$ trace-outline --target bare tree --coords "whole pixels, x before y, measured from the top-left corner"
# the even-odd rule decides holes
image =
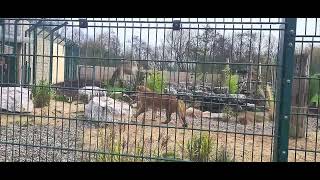
[[[166,36],[165,43],[161,44],[164,48],[165,54],[164,59],[167,60],[175,62],[180,71],[186,71],[188,63],[182,63],[188,61],[190,58],[190,54],[192,50],[191,46],[194,44],[194,35],[189,33],[184,30],[179,30],[181,31],[169,31],[168,35]],[[167,68],[172,68],[169,63],[169,67]]]
[[[115,65],[120,63],[118,58],[117,60],[116,58],[120,57],[121,50],[120,48],[121,46],[119,40],[116,35],[112,32],[105,32],[97,36],[96,38],[90,37],[79,29],[74,29],[73,32],[69,33],[68,37],[73,39],[73,41],[77,42],[78,45],[79,43],[80,51],[80,56],[82,57],[80,61],[81,64],[94,65],[115,66]]]
[[[139,67],[141,66],[146,69],[148,69],[150,66],[152,61],[151,61],[153,57],[154,51],[152,47],[148,46],[149,45],[138,36],[134,36],[132,42],[130,41],[127,42],[131,44],[131,50],[128,51],[130,52],[126,54],[127,59],[138,60],[137,63],[139,66]]]

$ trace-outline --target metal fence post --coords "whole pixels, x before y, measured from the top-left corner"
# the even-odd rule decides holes
[[[279,57],[278,64],[280,68],[278,68],[278,86],[279,88],[277,94],[276,116],[276,120],[275,137],[274,146],[273,161],[280,162],[288,162],[288,153],[289,131],[289,127],[291,107],[291,94],[293,74],[293,64],[295,47],[296,25],[297,18],[285,18],[285,29],[281,35],[280,44]]]

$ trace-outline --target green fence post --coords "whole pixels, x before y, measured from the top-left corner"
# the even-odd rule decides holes
[[[38,39],[37,38],[37,34],[38,30],[36,26],[35,29],[33,31],[33,54],[32,58],[33,56],[32,72],[32,76],[33,84],[36,84],[36,76],[37,60],[37,43]],[[30,38],[30,35],[29,36]]]
[[[18,21],[20,20],[15,20],[14,23],[14,35],[13,52],[13,56],[14,57],[10,58],[10,62],[11,61],[9,65],[10,71],[9,79],[9,83],[17,83],[18,79],[17,80],[18,74],[18,70],[17,72],[18,64],[18,50],[17,52],[18,41],[17,36],[18,38]]]
[[[287,162],[288,160],[289,124],[290,120],[291,104],[291,94],[293,74],[293,65],[295,45],[296,27],[297,18],[285,18],[285,30],[281,34],[279,55],[278,64],[280,68],[278,68],[278,86],[276,110],[276,118],[275,137],[274,144],[273,161],[280,162]]]
[[[53,32],[50,32],[50,53],[49,68],[49,84],[52,84],[52,79],[53,63],[53,45],[54,47],[53,38]]]

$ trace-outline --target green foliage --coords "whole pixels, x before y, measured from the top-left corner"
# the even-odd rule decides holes
[[[231,158],[230,154],[227,152],[225,148],[223,148],[218,151],[216,159],[213,161],[218,162],[233,162],[235,161],[234,158]]]
[[[50,101],[51,98],[54,92],[54,91],[50,89],[49,85],[50,84],[43,80],[41,80],[37,86],[33,86],[32,91],[33,101],[35,109],[36,108],[40,108],[49,105]]]
[[[123,92],[127,90],[127,89],[122,87],[118,87],[114,86],[116,87],[107,87],[106,90],[112,92]]]
[[[147,78],[147,87],[154,91],[158,93],[163,93],[166,86],[166,83],[162,76],[162,74],[158,71],[153,72],[155,73],[150,73]]]
[[[56,93],[53,97],[53,99],[57,101],[68,102],[68,98],[62,95],[57,95]]]
[[[223,118],[231,119],[229,118],[236,117],[237,116],[237,112],[233,111],[233,110],[230,106],[226,105],[226,107],[225,105],[222,111],[223,112],[225,117]]]
[[[231,75],[230,79],[228,83],[229,91],[231,94],[234,94],[238,92],[238,86],[239,76],[237,75]]]
[[[234,160],[226,150],[225,148],[219,149],[217,153],[218,154],[214,153],[216,147],[215,140],[211,138],[206,134],[205,135],[194,137],[190,140],[187,143],[187,153],[189,157],[189,160],[199,162],[212,162],[210,161],[217,162],[234,162]]]
[[[229,93],[234,94],[238,92],[239,86],[238,88],[239,76],[237,75],[233,75],[231,72],[231,70],[227,64],[225,68],[223,71],[224,72],[223,77],[223,82],[225,86],[229,88]]]
[[[127,90],[127,88],[123,87],[124,86],[120,84],[119,86],[114,86],[109,83],[109,81],[105,81],[104,83],[103,81],[103,88],[104,88],[108,91],[112,93],[117,92],[123,92]]]
[[[191,161],[208,162],[210,159],[211,153],[213,152],[214,142],[208,135],[204,135],[197,137],[193,137],[192,139],[187,142],[187,151],[189,158]]]
[[[144,152],[144,148],[143,147],[138,144],[140,143],[138,143],[135,149],[135,154],[136,158],[135,156],[135,162],[140,162],[144,159],[142,159]]]
[[[320,97],[320,95],[318,94],[314,95],[311,99],[311,103],[316,105],[317,107],[319,105]]]
[[[172,162],[176,160],[180,160],[181,159],[177,157],[177,153],[176,153],[172,151],[170,151],[162,153],[162,158],[166,160],[160,160],[160,162],[169,162],[173,161]]]
[[[121,157],[122,143],[119,141],[115,143],[113,149],[111,148],[112,149],[111,152],[113,154],[109,155],[109,157],[108,161],[115,162],[120,162],[122,158]]]
[[[175,153],[173,152],[166,152],[162,154],[162,157],[168,159],[174,159]]]
[[[310,102],[314,102],[315,98],[317,101],[316,97],[320,95],[320,88],[319,90],[320,84],[319,85],[320,81],[320,74],[315,74],[311,76],[309,90],[308,94],[309,96],[309,100]]]
[[[108,151],[108,154],[102,153],[98,154],[97,158],[97,162],[115,162],[126,161],[127,157],[125,157],[121,156],[122,152],[122,151],[124,148],[124,143],[120,141],[116,141],[114,132],[110,132],[108,139],[110,140],[106,141],[104,134],[102,129],[99,129],[98,131],[100,142],[99,141],[98,151],[103,152],[105,147],[106,151]]]
[[[120,142],[116,143],[112,151],[108,152],[111,154],[99,154],[97,158],[97,162],[120,162],[122,159],[121,154],[121,150],[122,144],[123,143]]]

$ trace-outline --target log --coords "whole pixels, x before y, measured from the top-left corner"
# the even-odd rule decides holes
[[[308,79],[299,79],[295,78],[293,81],[292,86],[292,93],[291,114],[292,112],[289,128],[289,137],[296,138],[305,138],[306,134],[306,115],[296,115],[299,114],[307,114],[308,104],[307,105],[308,97]],[[308,77],[309,73],[309,64],[310,62],[307,54],[301,54],[303,55],[298,55],[295,57],[294,66],[295,67],[294,72],[294,77]]]

